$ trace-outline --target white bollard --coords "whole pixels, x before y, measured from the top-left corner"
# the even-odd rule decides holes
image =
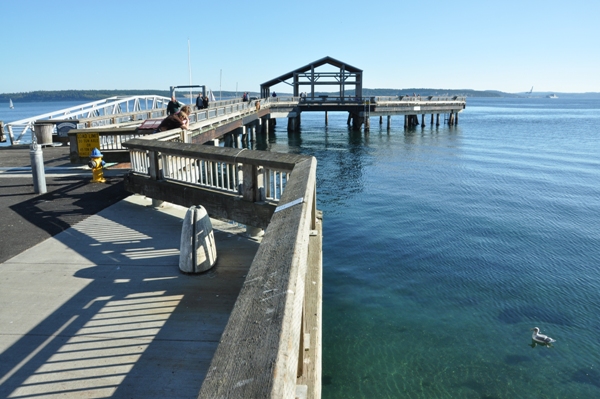
[[[30,154],[30,159],[32,171],[34,190],[35,194],[43,194],[47,192],[45,173],[42,148],[38,145],[36,145],[31,147]]]
[[[185,273],[200,273],[208,270],[216,264],[217,254],[212,224],[206,210],[201,206],[193,206],[188,209],[183,222],[180,245],[180,250],[179,269]]]

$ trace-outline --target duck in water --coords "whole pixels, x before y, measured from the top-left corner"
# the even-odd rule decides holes
[[[533,331],[532,336],[533,341],[543,344],[549,344],[554,342],[557,341],[543,334],[540,334],[540,329],[537,327],[535,327],[531,330]]]

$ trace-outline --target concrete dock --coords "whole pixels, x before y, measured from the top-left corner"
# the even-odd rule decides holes
[[[213,220],[218,256],[217,265],[208,272],[193,276],[180,273],[178,267],[179,243],[182,219],[186,209],[173,205],[153,209],[150,198],[129,195],[122,188],[122,171],[107,170],[108,183],[90,184],[91,171],[68,165],[68,149],[48,147],[44,149],[48,194],[34,195],[31,176],[27,174],[28,148],[0,149],[0,252],[0,397],[123,398],[196,398],[213,355],[259,243],[241,236],[243,229],[233,224]]]

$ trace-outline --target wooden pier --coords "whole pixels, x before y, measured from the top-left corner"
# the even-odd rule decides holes
[[[322,215],[316,208],[316,159],[312,157],[154,140],[149,137],[145,139],[134,139],[124,144],[131,151],[132,171],[125,179],[126,190],[153,198],[187,206],[202,204],[210,216],[235,221],[244,225],[266,230],[230,317],[199,394],[199,398],[320,398],[321,387]]]
[[[327,126],[329,112],[346,112],[350,128],[369,131],[372,117],[382,124],[385,116],[390,130],[393,115],[402,115],[404,129],[445,124],[458,125],[458,115],[467,105],[464,97],[407,96],[365,97],[362,90],[363,74],[361,70],[327,56],[261,85],[261,98],[253,101],[232,100],[212,102],[208,108],[191,112],[189,128],[154,133],[152,120],[164,117],[164,109],[136,110],[120,116],[95,114],[79,118],[76,127],[62,138],[70,144],[71,163],[87,163],[92,146],[101,150],[106,161],[130,161],[132,170],[125,178],[125,187],[130,192],[145,195],[157,204],[164,201],[183,206],[202,205],[212,218],[234,221],[245,226],[248,235],[264,234],[209,367],[198,398],[321,398],[322,214],[316,209],[316,158],[307,156],[251,151],[250,146],[259,134],[266,134],[272,129],[277,119],[286,118],[288,131],[299,131],[304,112],[323,112]],[[272,97],[269,88],[287,80],[292,80],[293,95],[289,97]],[[323,85],[336,86],[338,94],[334,95],[317,94],[316,88]],[[339,68],[339,72],[317,72],[323,64]],[[59,121],[45,120],[46,125]]]

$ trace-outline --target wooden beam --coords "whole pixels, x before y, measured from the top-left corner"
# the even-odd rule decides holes
[[[131,173],[125,176],[125,189],[130,192],[147,196],[156,200],[165,201],[186,207],[190,207],[194,205],[203,205],[210,217],[235,221],[240,223],[266,229],[277,205],[265,202],[253,202],[243,201],[240,196],[209,190],[182,184],[153,179]]]
[[[311,222],[310,217],[316,182],[316,159],[312,158],[296,165],[293,172],[294,178],[289,181],[280,203],[284,205],[302,199],[297,204],[286,208],[274,214],[250,269],[230,317],[199,394],[198,398],[294,398],[296,390],[301,318],[307,266]]]

